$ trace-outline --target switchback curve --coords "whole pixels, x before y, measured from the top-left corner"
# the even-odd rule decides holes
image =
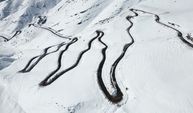
[[[62,56],[60,54],[58,65],[59,65],[57,69],[50,73],[44,80],[39,83],[39,86],[47,86],[54,82],[56,80],[61,76],[67,72],[71,70],[76,67],[79,63],[82,57],[85,53],[91,49],[92,42],[97,38],[100,37],[100,34],[96,34],[98,35],[96,36],[90,40],[88,44],[88,48],[80,52],[80,53],[77,59],[76,58],[76,62],[71,66],[67,68],[66,69],[59,72],[58,72],[61,66],[61,60]]]

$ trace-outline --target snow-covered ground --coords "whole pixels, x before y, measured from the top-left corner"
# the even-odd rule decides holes
[[[193,113],[193,72],[192,68],[193,64],[193,22],[193,1],[191,0],[0,0],[0,113]],[[100,83],[100,74],[102,74],[102,79],[111,97],[108,97]],[[113,71],[117,80],[113,79]]]

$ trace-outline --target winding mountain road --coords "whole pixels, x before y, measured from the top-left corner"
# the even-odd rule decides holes
[[[62,34],[56,33],[58,32],[53,29],[49,27],[43,27],[39,25],[33,24],[29,24],[29,26],[34,26],[34,27],[43,29],[48,31],[61,38],[67,39],[69,40],[73,39],[68,37],[70,36],[63,36]]]
[[[108,47],[101,39],[102,38],[101,36],[98,40],[99,42],[105,46],[101,51],[101,52],[103,56],[103,57],[98,67],[97,72],[97,78],[98,84],[100,88],[103,92],[107,99],[113,103],[117,103],[121,101],[123,98],[123,92],[122,94],[121,90],[117,90],[117,91],[116,95],[111,95],[107,89],[104,83],[102,78],[103,66],[106,60],[106,51]],[[105,34],[101,31],[97,31],[98,33],[102,33],[102,36]],[[117,87],[115,88],[120,89],[119,86],[118,85],[115,85],[119,87]]]
[[[57,45],[49,46],[50,47],[45,48],[43,54],[41,55],[36,56],[29,60],[29,61],[25,67],[21,70],[19,72],[23,73],[30,72],[43,58],[50,54],[57,52],[62,46],[67,45],[65,44],[67,43],[63,42]],[[57,49],[53,51],[49,52],[48,53],[49,49],[50,49],[56,46],[57,48]],[[67,46],[71,45],[73,43],[68,43]]]
[[[113,94],[110,93],[105,85],[105,84],[102,77],[103,75],[103,67],[105,63],[106,59],[106,50],[108,49],[108,45],[106,44],[102,41],[102,37],[104,36],[104,32],[99,30],[96,31],[97,35],[95,37],[91,38],[89,42],[88,43],[88,47],[80,52],[75,62],[69,67],[65,69],[60,71],[62,64],[62,59],[64,54],[69,48],[72,44],[78,41],[78,38],[71,38],[63,36],[59,34],[50,28],[47,28],[35,25],[36,24],[30,24],[36,27],[41,28],[49,31],[58,36],[62,38],[68,39],[71,41],[68,43],[63,42],[57,45],[51,46],[44,49],[44,53],[40,55],[33,57],[27,64],[24,69],[23,68],[20,72],[24,73],[29,72],[45,57],[50,54],[58,51],[62,46],[66,45],[66,47],[62,50],[60,52],[57,63],[57,68],[50,73],[47,77],[39,83],[39,86],[44,87],[42,86],[47,86],[51,84],[64,74],[78,66],[84,54],[90,50],[93,42],[98,38],[98,41],[104,46],[101,51],[102,57],[102,59],[99,64],[97,70],[97,81],[99,86],[101,90],[109,101],[115,104],[116,104],[122,101],[124,95],[119,86],[117,82],[116,75],[117,66],[118,66],[120,62],[124,57],[129,47],[135,43],[135,41],[130,31],[134,24],[131,20],[136,17],[139,16],[138,12],[140,12],[148,14],[155,16],[155,21],[159,24],[171,29],[177,32],[177,35],[184,43],[193,48],[193,44],[186,40],[183,36],[182,32],[179,30],[164,23],[160,21],[160,17],[156,14],[149,12],[137,9],[130,9],[130,11],[135,15],[130,15],[126,17],[126,19],[130,24],[128,28],[126,30],[131,40],[132,41],[128,42],[124,45],[121,53],[111,66],[109,76],[110,74],[110,80],[113,90]],[[53,51],[49,52],[47,51],[53,47],[57,47],[57,49]],[[5,37],[0,36],[6,40],[8,39]]]
[[[9,40],[7,37],[0,35],[0,37],[4,39],[4,42],[10,41]]]
[[[140,12],[148,14],[155,16],[155,21],[159,24],[171,29],[177,32],[177,36],[178,36],[180,40],[190,47],[192,47],[193,49],[193,44],[188,41],[183,37],[183,33],[179,30],[164,23],[160,21],[160,19],[159,15],[146,11],[138,9],[133,9],[132,8],[133,12],[138,13],[136,12]]]
[[[116,93],[114,94],[110,94],[105,85],[102,79],[103,66],[105,62],[106,58],[106,51],[108,47],[101,39],[103,37],[101,37],[98,39],[100,43],[101,43],[105,46],[102,50],[101,52],[103,56],[103,57],[98,67],[97,73],[97,77],[98,83],[101,89],[105,95],[107,99],[113,103],[117,103],[121,102],[123,98],[123,94],[117,82],[115,73],[116,69],[116,68],[119,63],[123,58],[125,56],[125,52],[126,53],[128,48],[134,43],[134,39],[130,32],[130,30],[133,26],[133,22],[130,20],[133,18],[137,16],[138,16],[138,14],[134,12],[133,12],[132,8],[131,11],[136,15],[132,16],[128,16],[125,18],[129,21],[130,25],[127,29],[126,31],[127,31],[131,39],[131,42],[125,44],[122,51],[121,55],[117,58],[111,67],[110,72],[110,76],[111,84]],[[102,31],[98,31],[96,32],[100,33],[102,32],[103,34],[104,36],[104,33]]]
[[[51,84],[52,83],[61,76],[67,72],[75,68],[79,63],[82,57],[85,53],[91,49],[92,42],[96,39],[102,36],[100,35],[102,34],[98,34],[97,32],[97,36],[96,36],[89,41],[88,44],[88,48],[80,52],[80,53],[75,63],[71,66],[67,68],[66,69],[59,72],[57,71],[60,69],[61,65],[61,61],[63,53],[60,54],[58,61],[58,65],[57,69],[50,73],[44,80],[40,82],[39,86],[46,86]]]
[[[20,34],[21,32],[22,31],[17,31],[13,34],[14,35],[10,37],[12,38],[8,38],[4,36],[0,35],[0,37],[4,39],[4,42],[7,42],[14,38],[16,36]]]

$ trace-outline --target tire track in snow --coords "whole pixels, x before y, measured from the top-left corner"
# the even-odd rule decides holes
[[[110,74],[111,84],[113,87],[115,91],[115,94],[110,94],[105,85],[102,79],[102,74],[103,66],[105,62],[106,58],[106,51],[108,47],[101,39],[103,37],[101,37],[98,39],[100,43],[101,43],[105,46],[102,50],[101,52],[103,56],[103,57],[98,67],[97,74],[97,78],[99,86],[105,95],[107,99],[113,103],[117,103],[121,102],[123,98],[123,94],[117,82],[115,73],[116,69],[117,66],[124,56],[128,48],[134,43],[134,39],[130,32],[130,30],[133,26],[133,22],[130,20],[133,18],[137,16],[138,16],[138,14],[134,12],[132,11],[134,10],[130,10],[136,15],[132,16],[127,16],[126,19],[130,22],[130,26],[128,27],[126,31],[127,31],[131,39],[131,42],[128,43],[124,45],[123,50],[121,54],[115,61],[111,67]],[[105,34],[101,31],[97,31],[98,33],[102,33],[103,35]]]
[[[177,32],[177,36],[179,37],[181,41],[185,43],[187,45],[193,48],[193,44],[188,41],[183,37],[183,33],[179,30],[164,23],[160,21],[160,17],[156,14],[146,11],[138,9],[132,9],[135,13],[138,12],[146,13],[147,14],[154,15],[155,17],[155,21],[159,24],[171,29]]]
[[[79,63],[82,58],[82,57],[85,53],[91,49],[92,42],[99,37],[100,37],[100,34],[97,33],[97,36],[96,36],[90,40],[88,44],[88,48],[80,52],[80,53],[77,59],[76,58],[76,62],[71,66],[67,68],[66,69],[59,72],[58,72],[62,64],[61,63],[63,53],[60,54],[58,61],[58,65],[57,69],[50,73],[44,80],[39,83],[39,86],[47,86],[54,82],[56,80],[61,76],[69,71],[73,69],[77,66],[78,66]]]

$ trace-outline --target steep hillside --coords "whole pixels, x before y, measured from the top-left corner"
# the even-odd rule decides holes
[[[193,72],[192,68],[193,60],[193,23],[190,21],[193,20],[193,0],[0,0],[0,113],[192,113],[193,111]]]

